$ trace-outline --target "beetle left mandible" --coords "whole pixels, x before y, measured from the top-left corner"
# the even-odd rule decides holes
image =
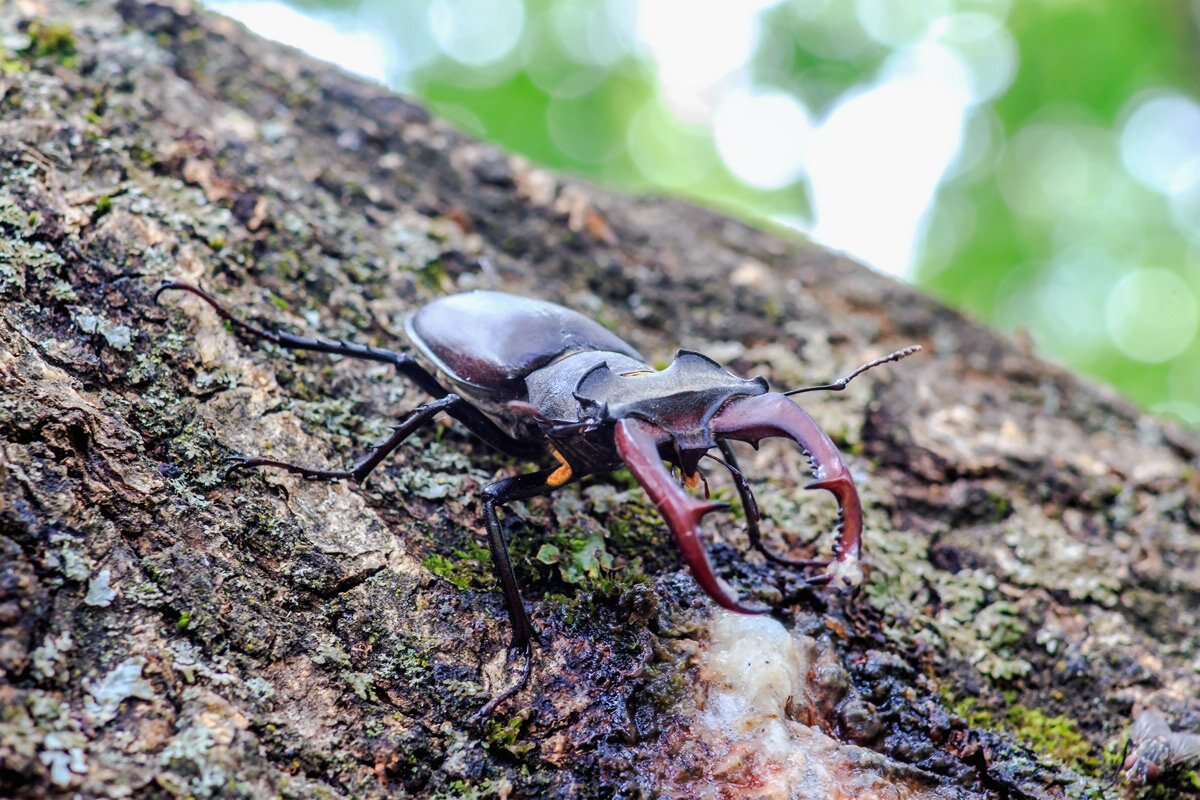
[[[856,487],[833,442],[788,395],[817,390],[842,390],[852,378],[873,367],[904,358],[921,348],[909,347],[868,363],[836,382],[780,393],[771,392],[764,378],[741,379],[700,353],[681,350],[668,368],[655,371],[636,350],[602,326],[576,312],[554,304],[498,292],[478,291],[444,297],[421,308],[406,321],[407,336],[442,378],[425,369],[410,355],[359,345],[302,337],[257,327],[230,314],[213,296],[190,284],[171,281],[157,291],[182,290],[201,298],[241,332],[292,349],[319,351],[391,364],[433,399],[397,422],[390,437],[359,463],[346,470],[317,470],[267,458],[234,458],[232,468],[277,467],[311,480],[365,480],[374,468],[415,431],[444,411],[501,452],[524,458],[552,456],[557,465],[503,479],[483,489],[483,511],[496,574],[504,592],[513,629],[512,646],[526,655],[521,681],[492,699],[478,714],[485,715],[524,686],[530,674],[532,629],[510,560],[497,509],[510,502],[547,493],[579,478],[627,466],[661,512],[699,586],[721,607],[741,613],[759,613],[768,609],[744,605],[715,574],[701,537],[701,518],[726,504],[699,500],[690,495],[663,462],[677,468],[687,486],[696,485],[699,461],[707,455],[730,470],[745,511],[750,545],[770,560],[795,567],[822,568],[808,583],[855,585],[861,580],[862,510]],[[756,503],[728,440],[756,443],[767,437],[791,438],[809,458],[816,479],[806,487],[832,492],[841,510],[840,534],[833,560],[787,560],[763,546]]]

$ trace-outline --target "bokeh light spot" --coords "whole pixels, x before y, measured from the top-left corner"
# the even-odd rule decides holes
[[[856,0],[855,13],[864,31],[876,41],[893,47],[913,44],[923,38],[933,23],[949,11],[949,3],[945,0],[927,0],[919,3],[897,2],[893,0]]]
[[[581,63],[599,67],[610,66],[631,54],[635,48],[633,34],[635,11],[631,3],[624,0],[608,0],[604,2],[594,2],[587,0],[557,0],[545,9],[564,50]]]
[[[731,72],[743,68],[752,54],[759,37],[759,13],[778,0],[747,0],[740,2],[725,0],[642,0],[638,6],[637,35],[656,63],[660,88],[667,103],[681,117],[694,121],[704,121],[709,112],[712,87]]]
[[[1200,325],[1200,311],[1194,290],[1181,277],[1165,269],[1150,268],[1136,270],[1124,276],[1110,292],[1106,306],[1106,323],[1109,335],[1116,348],[1131,359],[1147,363],[1160,363],[1174,358],[1189,347]]]
[[[816,131],[808,159],[807,171],[811,182],[816,219],[812,233],[815,239],[867,261],[877,268],[901,276],[911,265],[916,232],[944,171],[953,159],[961,141],[964,116],[970,102],[963,76],[966,68],[955,52],[936,43],[914,48],[890,63],[875,85],[845,96]]]
[[[397,61],[386,32],[379,29],[371,19],[349,14],[309,14],[272,0],[208,0],[208,8],[230,17],[274,40],[303,50],[317,58],[336,64],[349,71],[380,82],[386,81],[394,69]]]
[[[1194,348],[1191,352],[1184,355],[1171,364],[1168,374],[1169,397],[1187,401],[1193,403],[1200,404],[1200,348]],[[1196,417],[1192,423],[1200,424],[1200,417]]]
[[[969,89],[973,102],[981,103],[1001,95],[1011,84],[1015,76],[1019,58],[1016,41],[999,19],[983,13],[959,13],[942,18],[935,26],[939,41],[954,49],[966,63],[969,79]]]
[[[1155,404],[1150,407],[1150,411],[1161,416],[1174,417],[1186,424],[1196,427],[1200,427],[1200,404],[1179,400],[1175,400]]]
[[[1132,109],[1120,132],[1120,145],[1122,161],[1131,174],[1145,186],[1165,194],[1174,194],[1192,187],[1200,178],[1200,106],[1193,99],[1174,93],[1156,92],[1137,96],[1129,105]]]
[[[520,38],[524,24],[524,6],[521,0],[433,0],[429,7],[428,18],[430,31],[438,45],[446,55],[460,63],[471,66],[482,66],[500,60],[514,48]]]
[[[713,134],[718,152],[726,166],[743,182],[759,188],[774,189],[789,185],[803,175],[812,127],[806,109],[792,96],[776,92],[757,94],[745,92],[731,92],[722,98],[713,113]]]
[[[567,156],[578,161],[588,163],[601,163],[614,157],[625,145],[624,131],[619,128],[605,102],[598,100],[597,96],[603,97],[601,89],[594,92],[573,96],[557,96],[550,99],[546,112],[547,129],[554,144]]]
[[[1168,203],[1170,216],[1177,230],[1194,242],[1200,242],[1200,181],[1185,189],[1169,196]]]
[[[1040,270],[1042,278],[1032,289],[1035,300],[1033,319],[1039,343],[1052,356],[1085,363],[1112,353],[1107,344],[1105,306],[1114,287],[1128,267],[1127,263],[1093,243],[1074,241],[1072,245],[1054,256],[1053,260]],[[1023,324],[1028,324],[1031,308],[1025,308]]]
[[[701,182],[713,170],[712,143],[706,127],[678,119],[656,99],[644,104],[631,119],[627,135],[627,143],[629,154],[639,172],[653,183],[675,189],[687,189]]]
[[[1005,153],[997,177],[1001,193],[1011,209],[1018,214],[1027,218],[1050,220],[1061,218],[1064,211],[1092,203],[1093,173],[1105,159],[1105,154],[1097,151],[1096,142],[1074,126],[1045,123],[1027,125],[1020,130]]]

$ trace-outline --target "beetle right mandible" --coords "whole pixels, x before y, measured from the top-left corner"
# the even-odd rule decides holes
[[[555,466],[503,479],[483,489],[483,510],[495,572],[505,595],[513,631],[512,646],[526,654],[522,681],[492,699],[479,713],[484,716],[526,684],[531,670],[530,647],[533,631],[512,566],[496,509],[508,502],[545,494],[579,478],[627,466],[662,514],[699,586],[719,605],[734,612],[759,613],[768,609],[744,605],[715,574],[701,538],[701,517],[726,505],[697,499],[685,491],[699,480],[698,463],[706,455],[729,469],[744,507],[750,545],[772,561],[798,568],[822,568],[808,583],[856,585],[860,579],[862,509],[856,487],[833,442],[788,395],[817,390],[842,390],[852,378],[875,366],[900,359],[920,349],[915,345],[870,362],[835,382],[781,393],[771,392],[764,378],[741,379],[700,353],[680,350],[669,367],[656,371],[634,348],[594,321],[560,305],[493,291],[476,291],[445,297],[420,308],[405,323],[409,339],[441,376],[441,380],[409,355],[355,344],[301,337],[257,327],[234,316],[204,290],[184,282],[169,282],[157,291],[182,290],[202,298],[238,330],[286,348],[317,351],[388,363],[433,398],[394,425],[392,435],[359,463],[347,470],[317,470],[267,458],[234,458],[233,468],[278,467],[312,480],[363,480],[410,435],[444,411],[497,450],[521,458],[554,458]],[[810,459],[815,478],[806,488],[829,490],[839,503],[841,530],[833,561],[786,559],[765,549],[760,533],[758,508],[728,440],[741,440],[755,445],[767,436],[792,439]],[[680,471],[683,485],[665,465],[664,460]]]

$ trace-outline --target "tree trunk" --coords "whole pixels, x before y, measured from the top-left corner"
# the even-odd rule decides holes
[[[22,797],[1092,797],[1114,772],[1132,715],[1149,708],[1176,731],[1200,724],[1198,436],[1152,419],[913,291],[817,247],[681,203],[624,197],[555,177],[457,133],[410,102],[175,2],[9,0],[0,17],[5,53],[0,92],[0,793]],[[431,426],[359,487],[306,482],[275,470],[223,476],[223,456],[256,454],[318,466],[349,464],[383,437],[391,420],[429,399],[381,365],[255,344],[238,335],[195,297],[152,294],[163,279],[195,281],[262,325],[405,351],[404,315],[444,293],[491,286],[572,306],[610,326],[659,365],[684,346],[786,388],[823,382],[912,341],[926,352],[804,403],[845,452],[866,506],[866,580],[858,593],[806,588],[797,571],[749,556],[735,516],[706,531],[718,570],[747,597],[776,606],[773,618],[718,614],[691,580],[652,505],[625,474],[510,506],[505,521],[521,587],[540,635],[530,685],[478,725],[468,718],[520,673],[507,657],[508,621],[483,540],[479,488],[535,466],[493,454],[456,423]],[[797,492],[806,479],[799,453],[767,445],[743,457],[777,549],[829,552],[830,510]],[[1200,796],[1186,763],[1157,777],[1169,796]],[[708,461],[715,494],[732,493]],[[1182,755],[1187,737],[1162,735]]]

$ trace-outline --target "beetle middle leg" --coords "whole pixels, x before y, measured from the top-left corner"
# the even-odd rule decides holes
[[[498,514],[498,508],[510,502],[546,494],[554,489],[549,480],[556,468],[504,478],[484,488],[483,510],[488,534],[488,541],[496,576],[501,585],[508,609],[512,631],[510,650],[519,650],[525,658],[522,676],[518,682],[491,699],[471,720],[476,721],[487,717],[503,702],[522,690],[527,684],[531,674],[533,627],[521,595]]]
[[[453,408],[467,402],[458,395],[451,394],[418,407],[401,422],[392,426],[393,434],[353,468],[342,470],[323,470],[310,468],[269,458],[232,456],[228,460],[232,462],[226,474],[240,469],[262,467],[280,468],[307,480],[326,481],[352,480],[361,484],[375,468],[411,434],[431,421],[438,413],[445,411],[450,412]]]

